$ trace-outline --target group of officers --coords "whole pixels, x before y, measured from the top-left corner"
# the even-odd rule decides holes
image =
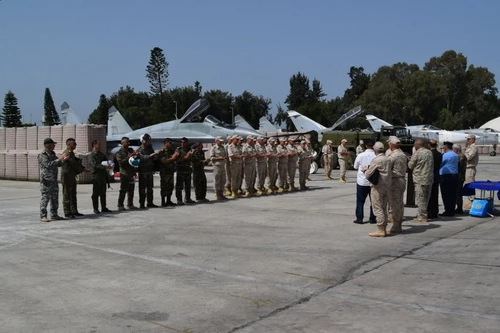
[[[463,202],[462,191],[463,185],[475,181],[476,169],[479,159],[478,150],[475,143],[476,136],[468,133],[467,140],[467,148],[463,154],[461,145],[445,142],[442,147],[443,153],[438,151],[438,143],[434,140],[430,140],[429,150],[425,145],[423,140],[415,140],[413,155],[407,156],[400,148],[400,140],[392,135],[388,140],[389,149],[385,150],[384,144],[380,142],[373,143],[369,140],[365,140],[365,151],[359,154],[356,158],[354,166],[358,170],[357,177],[357,193],[356,218],[353,222],[359,224],[363,224],[363,207],[367,197],[371,199],[370,214],[370,223],[377,223],[377,231],[368,234],[373,237],[383,237],[387,235],[386,229],[388,221],[393,223],[389,233],[396,234],[402,232],[401,224],[404,218],[404,205],[403,196],[406,189],[406,174],[410,168],[415,188],[418,211],[417,216],[412,220],[418,222],[427,222],[430,218],[450,217],[456,214],[463,214]],[[438,203],[439,190],[440,190],[445,212],[439,213]]]

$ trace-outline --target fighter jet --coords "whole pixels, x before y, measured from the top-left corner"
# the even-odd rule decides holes
[[[455,143],[467,143],[467,133],[460,131],[451,131],[443,130],[439,128],[429,124],[422,125],[406,126],[410,133],[413,139],[421,138],[424,139],[434,139],[441,143],[447,141]],[[375,132],[379,132],[382,126],[393,126],[387,122],[372,115],[367,115],[366,118]]]
[[[477,129],[469,129],[459,130],[459,132],[463,132],[469,134],[474,134],[476,137],[476,141],[474,142],[478,145],[495,145],[500,144],[500,131],[490,128],[479,128]]]
[[[249,135],[256,136],[261,135],[257,131],[247,128],[240,127],[227,124],[210,115],[201,120],[200,115],[208,109],[210,104],[206,99],[200,98],[190,106],[181,119],[157,124],[139,129],[133,131],[121,114],[114,106],[109,109],[108,124],[108,134],[107,138],[108,148],[113,152],[120,144],[121,137],[129,137],[132,146],[139,146],[141,136],[146,133],[150,135],[152,140],[153,149],[158,150],[162,148],[164,139],[167,138],[177,141],[184,137],[188,138],[192,142],[201,142],[203,143],[214,142],[216,136],[221,136],[226,137],[230,135],[238,135],[244,137]]]
[[[326,127],[311,119],[303,115],[296,111],[290,110],[287,111],[288,116],[292,121],[298,132],[299,131],[314,131],[318,132],[318,139],[321,143],[323,132],[332,131],[343,124],[347,121],[363,113],[364,111],[361,106],[357,106],[344,114],[337,120],[337,122],[330,127]]]

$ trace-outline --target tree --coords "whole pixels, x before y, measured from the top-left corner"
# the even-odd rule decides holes
[[[279,126],[282,126],[283,122],[285,125],[285,130],[288,131],[294,131],[294,127],[293,123],[288,116],[281,104],[277,104],[277,112],[273,122]]]
[[[133,87],[128,86],[124,87],[120,87],[119,91],[112,94],[109,100],[109,105],[114,105],[121,113],[132,129],[136,129],[148,126],[154,124],[154,116],[151,111],[152,101],[150,94],[143,92],[135,92]]]
[[[89,116],[88,121],[89,124],[103,124],[103,125],[107,124],[108,118],[108,113],[110,106],[109,101],[105,95],[101,94],[99,99],[98,106]]]
[[[44,101],[44,118],[43,125],[48,126],[58,125],[62,123],[61,122],[58,114],[49,88],[45,88]]]
[[[293,75],[292,76],[289,81],[290,85],[290,91],[285,101],[289,110],[296,110],[301,106],[307,104],[310,94],[309,80],[307,76],[299,72]]]
[[[240,116],[241,116],[254,128],[259,128],[259,119],[262,117],[267,117],[269,114],[271,100],[262,96],[256,96],[251,93],[245,90],[240,96],[236,96],[234,103],[234,108]]]
[[[146,76],[149,81],[151,94],[161,97],[167,86],[169,73],[168,72],[168,62],[167,62],[162,49],[158,47],[156,47],[151,50],[150,60],[146,70],[147,73]]]
[[[18,127],[22,126],[21,115],[21,110],[17,105],[18,101],[14,94],[9,90],[6,94],[4,100],[4,105],[2,114],[4,123],[4,127]]]
[[[344,94],[343,101],[346,106],[346,110],[354,106],[356,100],[360,98],[364,92],[368,88],[370,81],[370,75],[364,74],[364,67],[359,67],[351,66],[348,75],[350,78],[350,88],[347,89]]]
[[[216,89],[218,90],[212,90],[205,92],[203,97],[207,99],[211,103],[207,113],[228,124],[232,124],[232,114],[231,110],[234,106],[234,98],[231,93],[223,91]],[[234,109],[235,114],[239,110]]]

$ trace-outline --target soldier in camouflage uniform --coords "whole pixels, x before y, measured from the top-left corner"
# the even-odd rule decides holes
[[[150,157],[154,152],[151,143],[151,136],[147,133],[142,136],[141,145],[139,149],[139,154],[145,158],[141,159],[138,169],[139,179],[138,186],[139,184],[139,202],[141,210],[146,208],[146,199],[147,201],[147,208],[154,208],[159,207],[153,203],[153,193],[154,181],[153,177],[154,169],[154,157]]]
[[[46,138],[44,141],[44,149],[38,156],[38,160],[40,171],[40,188],[41,192],[40,213],[41,222],[50,222],[52,220],[59,220],[64,219],[57,214],[59,204],[58,199],[59,190],[57,178],[58,168],[63,165],[68,158],[68,155],[63,154],[58,158],[54,152],[54,150],[56,143],[50,138]],[[49,201],[51,205],[51,219],[47,218],[47,208]]]
[[[276,147],[279,159],[278,160],[278,175],[279,179],[278,182],[279,188],[277,192],[281,193],[285,191],[288,187],[287,181],[288,171],[288,158],[289,152],[286,146],[286,138],[280,138],[280,144]]]
[[[255,149],[257,154],[257,194],[261,195],[266,194],[265,184],[265,180],[267,176],[267,157],[270,155],[267,152],[266,146],[264,142],[264,138],[259,136],[255,145]]]
[[[377,169],[379,173],[378,184],[372,184],[371,193],[371,197],[374,215],[376,216],[377,226],[377,231],[368,234],[372,237],[386,237],[387,215],[387,206],[389,198],[389,193],[391,190],[391,182],[392,174],[390,168],[390,162],[384,153],[384,145],[380,142],[375,142],[374,149],[376,156],[370,163],[369,167],[364,166],[362,170],[365,170],[365,175],[368,180]]]
[[[67,147],[63,154],[67,155],[68,159],[61,169],[61,181],[63,189],[63,207],[65,216],[69,218],[74,218],[77,216],[83,216],[83,214],[79,213],[77,207],[77,185],[76,176],[84,171],[88,171],[82,164],[80,159],[76,158],[74,151],[77,145],[74,138],[69,138],[65,141]]]
[[[236,198],[240,197],[239,190],[240,179],[242,178],[242,168],[243,156],[241,148],[239,144],[239,136],[233,138],[232,143],[228,147],[228,156],[230,160],[231,168],[231,183],[232,197]]]
[[[176,204],[170,200],[173,192],[174,184],[175,162],[178,156],[177,152],[172,153],[171,150],[172,140],[168,138],[164,140],[164,147],[159,151],[158,158],[161,164],[160,167],[160,181],[161,207],[176,206]]]
[[[407,167],[412,171],[416,194],[416,201],[418,208],[418,214],[414,221],[421,222],[427,222],[428,218],[427,211],[430,194],[434,176],[433,172],[434,164],[433,156],[431,151],[424,147],[423,140],[420,139],[415,141],[414,147],[416,152],[412,155]]]
[[[206,164],[210,160],[205,158],[205,154],[203,150],[203,143],[198,143],[195,148],[192,158],[193,176],[193,184],[195,191],[195,197],[196,201],[200,203],[209,202],[209,199],[206,198],[207,188],[207,180],[204,168]]]
[[[210,150],[210,158],[212,162],[213,166],[214,182],[214,188],[216,195],[216,200],[223,200],[227,198],[224,195],[224,186],[226,179],[225,173],[227,164],[227,152],[223,144],[223,140],[221,136],[217,136],[215,140],[215,145],[212,146]]]
[[[289,139],[288,144],[286,147],[288,151],[289,155],[288,154],[287,179],[289,187],[289,191],[295,191],[297,190],[294,185],[294,181],[297,169],[298,157],[298,151],[293,139]]]
[[[133,205],[133,201],[135,185],[135,181],[136,169],[129,164],[129,158],[133,156],[138,156],[139,152],[129,149],[130,142],[128,137],[123,137],[121,140],[121,144],[122,148],[115,154],[115,158],[120,168],[120,188],[118,200],[118,211],[124,211],[125,209],[124,205],[125,195],[127,195],[127,205],[130,210],[135,210],[138,208]]]
[[[186,203],[196,203],[191,198],[191,183],[192,173],[191,164],[193,152],[189,147],[189,143],[187,138],[183,137],[181,140],[181,146],[176,149],[178,156],[176,161],[177,165],[176,190],[177,205],[183,205]],[[185,202],[182,201],[182,192],[184,188],[185,194]]]
[[[254,189],[256,178],[256,159],[257,153],[255,149],[254,137],[250,135],[247,138],[247,142],[242,148],[242,153],[244,156],[244,175],[246,186],[246,196],[250,197],[254,195]]]
[[[106,193],[108,182],[108,170],[112,169],[112,167],[109,163],[106,167],[102,163],[109,160],[108,159],[105,154],[100,151],[100,142],[97,140],[93,140],[92,145],[92,152],[90,152],[88,156],[89,162],[89,166],[92,173],[92,181],[93,185],[91,197],[94,211],[94,213],[98,214],[101,212],[112,212],[107,208],[106,201]],[[99,204],[99,198],[101,203],[101,210],[100,212],[98,208]]]
[[[403,199],[406,186],[406,176],[408,160],[405,154],[400,148],[400,140],[395,136],[390,136],[388,141],[389,145],[389,149],[393,152],[388,157],[391,163],[391,187],[389,193],[389,205],[392,209],[392,213],[393,225],[390,230],[391,233],[398,233],[402,232],[401,226],[404,216],[404,203]]]
[[[276,141],[273,137],[268,140],[268,145],[266,146],[266,150],[268,154],[267,161],[267,171],[269,180],[268,181],[268,194],[274,194],[279,189],[276,187],[276,183],[278,175],[278,153],[276,145]]]
[[[463,214],[463,201],[462,190],[465,180],[466,169],[467,163],[467,159],[462,151],[461,145],[457,144],[453,144],[453,151],[459,156],[458,173],[458,178],[456,192],[456,204],[457,206],[455,212],[457,214]]]
[[[299,183],[300,190],[306,190],[308,189],[305,184],[306,184],[306,180],[309,173],[310,161],[312,156],[309,152],[306,146],[307,142],[304,140],[302,141],[301,141],[300,145],[297,149],[298,153],[298,157]]]
[[[225,170],[226,180],[225,185],[226,191],[226,195],[230,196],[232,195],[231,178],[231,169],[230,160],[228,157],[226,160]],[[226,151],[226,155],[227,157],[228,148],[230,144],[231,144],[233,140],[233,136],[227,136],[227,142],[224,146],[224,147]]]

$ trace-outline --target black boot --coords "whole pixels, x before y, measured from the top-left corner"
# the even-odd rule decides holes
[[[165,196],[162,196],[161,199],[161,207],[166,207],[167,205]]]
[[[171,199],[171,195],[167,195],[166,207],[167,206],[176,206],[176,203],[172,202]]]
[[[176,191],[177,205],[181,206],[186,204],[182,201],[182,191]]]
[[[98,198],[93,196],[90,198],[92,198],[93,210],[94,214],[100,214],[100,212],[98,208]]]

